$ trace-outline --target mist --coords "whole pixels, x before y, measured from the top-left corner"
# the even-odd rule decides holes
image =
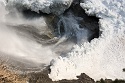
[[[38,43],[35,38],[30,35],[27,30],[19,30],[24,26],[20,26],[18,25],[22,25],[26,26],[31,25],[35,26],[36,29],[34,29],[40,31],[37,33],[41,34],[44,33],[47,26],[44,19],[42,17],[39,19],[30,20],[30,21],[23,18],[21,14],[20,14],[16,11],[14,11],[17,16],[10,18],[12,17],[6,15],[9,13],[5,8],[5,6],[2,2],[0,5],[0,9],[2,13],[0,13],[0,56],[8,57],[9,61],[9,64],[17,66],[20,65],[17,63],[20,63],[24,65],[26,67],[27,64],[29,68],[30,67],[41,67],[42,70],[43,66],[49,65],[50,61],[54,58],[58,56],[52,52],[51,48],[52,48],[51,46],[47,46],[45,47],[41,45],[43,44]],[[16,63],[13,62],[16,61]],[[39,27],[40,25],[40,29]],[[5,57],[4,59],[6,59]],[[18,26],[20,27],[17,27]]]
[[[75,16],[73,11],[72,10],[67,12],[62,15],[60,15],[54,19],[56,20],[55,25],[56,26],[51,26],[51,24],[47,23],[46,17],[43,15],[36,13],[36,17],[34,17],[33,12],[28,13],[26,16],[21,12],[20,12],[14,7],[8,9],[5,3],[0,5],[1,10],[0,25],[0,51],[1,57],[8,63],[6,64],[11,66],[9,67],[16,67],[16,69],[21,70],[25,70],[27,71],[30,67],[33,72],[33,68],[42,70],[43,69],[50,64],[53,59],[55,59],[60,56],[65,57],[71,50],[75,44],[80,45],[86,42],[89,42],[89,37],[93,35],[92,31],[83,26],[80,26],[79,20],[80,21],[81,21],[85,18],[81,17]],[[49,28],[53,27],[52,30]],[[29,15],[30,17],[30,18],[28,17]],[[56,30],[55,31],[55,32],[52,31]]]

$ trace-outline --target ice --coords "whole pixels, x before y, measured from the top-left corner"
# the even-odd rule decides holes
[[[85,73],[86,74],[95,80],[99,80],[102,78],[107,79],[105,78],[112,79],[125,79],[125,72],[123,72],[123,68],[125,68],[125,15],[125,1],[123,0],[82,0],[80,4],[83,9],[85,10],[88,15],[92,15],[97,17],[100,18],[99,23],[100,32],[102,32],[99,38],[95,38],[90,42],[84,41],[85,38],[88,32],[86,30],[82,29],[83,31],[80,30],[78,25],[75,19],[67,19],[67,17],[62,20],[63,23],[68,26],[65,27],[71,27],[70,29],[66,28],[68,33],[73,30],[77,37],[77,43],[70,52],[65,55],[62,54],[62,55],[57,58],[56,57],[50,49],[51,48],[45,48],[31,39],[26,39],[21,37],[15,33],[15,31],[9,29],[6,25],[2,24],[3,20],[2,21],[0,20],[1,24],[0,29],[1,34],[0,37],[0,46],[1,46],[0,50],[5,53],[17,56],[23,60],[23,58],[39,63],[46,63],[48,66],[51,60],[51,68],[50,66],[51,71],[49,75],[50,78],[54,81],[65,79],[71,80],[72,79],[77,79],[76,75],[77,76],[81,74],[81,73]],[[7,9],[11,11],[11,9],[16,8],[21,10],[30,9],[38,13],[41,11],[44,13],[53,13],[57,15],[62,14],[65,10],[69,8],[73,0],[7,0]],[[1,18],[2,19],[4,19],[5,15],[8,12],[2,12],[1,14],[0,12]],[[60,40],[57,44],[66,40],[65,35],[64,37],[63,35],[64,39]],[[5,10],[1,4],[0,7],[1,11],[5,11]],[[2,5],[6,5],[6,1],[0,0],[5,3]],[[9,41],[8,36],[12,39],[9,43],[8,41]],[[81,33],[84,31],[86,34]],[[66,35],[70,36],[72,35],[68,34]],[[75,21],[73,22],[71,23],[71,21]],[[71,25],[69,26],[70,23]],[[43,59],[44,61],[41,60]]]
[[[124,0],[83,0],[80,5],[85,10],[88,15],[95,15],[95,16],[100,18],[99,22],[100,30],[102,32],[101,36],[97,39],[98,38],[93,39],[89,44],[89,42],[79,45],[75,45],[71,52],[68,53],[68,56],[64,57],[60,57],[53,60],[52,59],[51,66],[51,71],[49,75],[50,78],[54,81],[65,79],[71,80],[72,79],[77,79],[77,77],[75,76],[81,75],[79,74],[84,73],[88,75],[95,80],[100,80],[101,78],[106,79],[106,78],[111,79],[125,79],[125,72],[123,72],[123,68],[125,68],[125,27],[125,2]]]
[[[64,12],[65,10],[69,8],[73,0],[8,0],[8,7],[13,8],[11,7],[15,7],[19,9],[31,9],[31,10],[39,13],[39,11],[41,11],[45,13],[49,13],[60,14]]]

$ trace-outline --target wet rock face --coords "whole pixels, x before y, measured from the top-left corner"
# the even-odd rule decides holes
[[[95,83],[95,81],[91,78],[85,74],[84,73],[77,77],[79,78],[76,80],[63,80],[57,81],[53,81],[49,78],[47,74],[48,72],[48,70],[44,70],[43,72],[35,73],[31,73],[27,75],[29,76],[27,76],[29,80],[28,79],[29,83]]]

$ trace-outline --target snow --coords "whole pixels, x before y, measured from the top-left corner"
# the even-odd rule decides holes
[[[28,8],[26,9],[31,9],[31,10],[39,13],[39,11],[41,11],[45,13],[49,13],[60,14],[64,12],[65,10],[69,8],[73,0],[8,0],[8,7],[12,9],[12,7],[15,7],[19,9],[24,8],[24,9]]]
[[[75,45],[73,49],[66,55],[69,55],[65,57],[61,57],[61,56],[51,61],[51,71],[49,75],[50,78],[54,81],[65,79],[71,80],[72,79],[77,79],[76,75],[77,76],[81,74],[81,73],[85,73],[86,74],[95,80],[99,80],[102,78],[107,79],[105,78],[112,79],[125,79],[125,72],[123,72],[123,68],[125,68],[125,24],[125,1],[123,0],[83,0],[80,5],[85,10],[88,15],[95,15],[101,19],[99,21],[100,31],[103,31],[102,32],[101,36],[97,39],[98,38],[93,39],[89,44],[89,42],[81,43],[81,45]]]

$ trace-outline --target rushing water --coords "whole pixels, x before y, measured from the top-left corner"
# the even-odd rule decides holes
[[[72,8],[65,12],[64,14],[57,16],[54,17],[54,14],[51,19],[50,16],[52,15],[40,14],[36,13],[29,10],[27,10],[24,12],[23,13],[16,10],[17,9],[10,10],[12,11],[7,11],[5,5],[1,4],[0,3],[0,8],[2,13],[0,13],[1,17],[0,15],[0,50],[1,58],[3,58],[7,64],[16,69],[21,70],[25,70],[29,69],[33,70],[33,68],[36,69],[42,69],[50,64],[50,61],[55,58],[62,55],[63,54],[69,52],[74,44],[79,44],[90,41],[89,38],[94,34],[92,30],[91,29],[87,29],[88,26],[84,26],[83,27],[84,23],[80,23],[81,21],[85,21],[84,19],[88,16],[82,17],[75,15],[75,14]],[[52,20],[53,22],[54,23],[52,23],[48,22],[48,21]],[[49,18],[49,20],[45,20],[48,18]],[[55,23],[55,26],[52,24]],[[54,19],[54,20],[52,19],[53,17]],[[30,16],[30,20],[29,18]]]
[[[99,80],[101,78],[124,79],[125,75],[123,71],[124,69],[125,58],[124,54],[125,54],[124,48],[125,50],[124,41],[125,37],[124,28],[125,24],[124,13],[125,13],[124,6],[125,3],[124,0],[114,0],[113,2],[110,0],[98,0],[98,2],[94,0],[5,0],[0,0],[0,2],[5,2],[0,4],[0,11],[1,9],[0,18],[0,59],[9,66],[17,70],[26,71],[36,71],[41,70],[50,64],[51,73],[50,71],[49,77],[53,80],[70,79],[77,79],[76,75],[79,75],[84,72],[95,80]],[[92,15],[94,16],[87,16]]]

